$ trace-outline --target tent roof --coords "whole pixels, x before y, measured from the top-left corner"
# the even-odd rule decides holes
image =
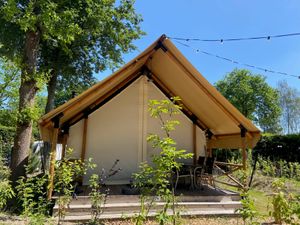
[[[253,147],[259,139],[260,135],[259,129],[249,120],[245,117],[226,99],[196,70],[165,35],[163,35],[143,52],[116,72],[79,95],[43,116],[39,122],[41,132],[43,140],[50,141],[53,129],[53,122],[56,118],[60,118],[59,124],[62,129],[71,126],[87,115],[100,107],[122,91],[141,75],[147,75],[149,79],[169,97],[174,96],[178,96],[182,99],[183,109],[184,113],[203,130],[209,130],[213,135],[211,141],[211,147],[236,148],[241,147],[241,126],[247,130],[247,147]]]

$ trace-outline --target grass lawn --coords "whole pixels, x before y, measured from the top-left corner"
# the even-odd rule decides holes
[[[272,183],[276,178],[261,175],[260,173],[257,173],[254,177],[251,188],[250,187],[249,193],[250,197],[254,202],[255,207],[262,218],[264,221],[264,219],[268,219],[269,215],[269,211],[272,211],[272,206],[271,202],[272,194]],[[300,181],[298,181],[291,179],[286,179],[287,194],[288,193],[294,193],[300,195]],[[226,189],[239,192],[237,188],[223,185],[220,185],[220,187]]]
[[[268,212],[270,209],[271,205],[269,203],[270,199],[264,192],[254,189],[253,189],[249,191],[250,197],[252,199],[253,199],[255,206],[260,215],[264,217],[268,216]]]

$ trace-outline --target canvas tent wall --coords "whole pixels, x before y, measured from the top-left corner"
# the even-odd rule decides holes
[[[81,156],[88,150],[86,135],[88,117],[102,109],[125,91],[141,77],[147,77],[152,83],[157,88],[167,97],[176,96],[181,96],[183,107],[182,112],[194,125],[206,133],[209,138],[206,140],[209,148],[252,148],[256,144],[260,137],[260,131],[231,104],[194,68],[165,35],[163,35],[143,52],[119,70],[113,74],[81,94],[52,111],[42,117],[39,124],[43,140],[56,143],[56,140],[66,140],[69,128],[76,125],[79,121],[83,121],[83,139],[79,137],[77,141],[81,140],[82,145]],[[119,139],[115,134],[115,142]],[[139,99],[135,99],[136,103]]]
[[[158,150],[153,149],[150,143],[146,141],[148,134],[153,133],[161,133],[159,122],[149,116],[148,109],[148,99],[166,99],[164,95],[146,76],[142,76],[123,91],[99,109],[89,115],[86,145],[86,158],[92,158],[99,166],[93,171],[89,171],[82,183],[87,184],[90,173],[96,173],[100,174],[103,167],[107,172],[118,158],[121,170],[118,174],[110,179],[108,183],[129,183],[132,178],[132,174],[136,172],[141,162],[146,161],[151,162],[151,158],[152,154],[157,154]],[[181,123],[176,131],[172,132],[172,136],[177,142],[178,148],[185,149],[189,152],[193,153],[193,123],[182,113],[174,117]],[[70,128],[67,146],[74,149],[74,157],[79,159],[81,155],[83,128],[83,120],[80,120]],[[197,155],[205,155],[204,149],[205,141],[205,137],[204,132],[197,128],[196,138],[197,144]],[[192,158],[187,162],[192,164]]]

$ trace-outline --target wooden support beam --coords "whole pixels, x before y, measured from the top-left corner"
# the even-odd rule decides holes
[[[206,143],[207,141],[206,152],[207,150],[206,155],[208,157],[212,157],[212,149],[210,145],[210,140],[212,139],[213,135],[213,134],[208,128],[205,133],[206,133],[207,140]]]
[[[236,171],[242,169],[240,167],[236,167],[231,169],[229,170],[231,171],[223,172],[225,173],[219,176],[227,175],[225,176],[227,176],[231,174]],[[219,166],[218,165],[218,167],[219,167]]]
[[[242,160],[243,164],[243,168],[246,172],[247,166],[247,158],[246,143],[246,137],[242,137],[242,155],[243,159]]]
[[[229,137],[235,137],[240,136],[241,133],[239,132],[240,133],[235,133],[219,134],[215,134],[214,137],[218,138],[216,139]],[[251,132],[247,131],[246,133],[246,137],[249,139],[253,139],[253,138],[255,134],[259,134],[261,132],[257,131]]]
[[[195,123],[193,123],[193,164],[196,165],[197,163],[197,129],[196,131],[197,127]]]
[[[214,178],[214,182],[219,183],[230,186],[238,188],[240,188],[240,185],[237,185],[233,184],[223,181],[215,179]]]
[[[67,131],[64,131],[62,145],[62,158],[66,157],[65,156],[67,143],[69,135],[69,131],[65,132]]]
[[[47,199],[49,200],[51,199],[54,186],[54,176],[55,170],[56,152],[56,147],[58,138],[59,128],[59,121],[61,116],[62,118],[63,114],[59,114],[58,116],[54,117],[52,121],[53,123],[53,128],[54,126],[53,133],[51,143],[50,163],[49,174],[49,183],[48,187],[49,187],[47,195]]]
[[[247,131],[246,128],[241,125],[240,124],[241,134],[240,132],[241,136],[241,140],[242,152],[242,162],[244,171],[246,171],[247,167],[246,162],[247,164],[247,159],[246,144],[246,135]]]
[[[225,162],[215,161],[215,164],[218,165],[225,166],[240,167],[240,168],[243,167],[241,164],[229,163]]]
[[[67,125],[66,125],[62,127],[61,126],[61,131],[63,136],[62,139],[62,160],[65,157],[67,144],[68,139],[69,135],[69,128],[71,128]]]
[[[81,158],[82,163],[85,159],[86,151],[86,145],[87,135],[88,121],[88,117],[87,115],[84,119],[83,133],[82,138],[82,143]]]

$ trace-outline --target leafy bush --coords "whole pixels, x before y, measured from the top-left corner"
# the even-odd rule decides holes
[[[3,161],[5,158],[6,164],[10,163],[7,161],[9,161],[11,153],[11,150],[13,145],[13,141],[15,130],[15,129],[11,127],[7,127],[3,126],[0,125],[0,155],[2,158]]]
[[[273,181],[272,186],[273,190],[272,199],[273,211],[269,212],[270,215],[273,216],[276,224],[281,224],[284,222],[288,224],[294,225],[299,224],[300,216],[300,209],[299,196],[297,197],[290,193],[288,195],[286,192],[286,188],[285,183],[283,179],[278,179]]]
[[[91,191],[89,194],[91,201],[91,210],[92,218],[89,222],[89,224],[100,224],[100,215],[103,213],[104,209],[103,207],[105,204],[110,191],[108,187],[106,187],[105,182],[111,177],[117,174],[121,169],[115,167],[118,165],[119,161],[120,160],[116,160],[111,168],[108,172],[108,175],[105,170],[106,169],[102,169],[100,176],[98,174],[94,174],[90,177],[89,184],[90,189],[91,187]]]
[[[241,200],[242,208],[237,209],[236,211],[242,216],[244,223],[245,224],[249,224],[253,225],[255,224],[259,224],[259,223],[255,221],[255,220],[258,215],[258,213],[254,205],[254,201],[251,199],[247,190],[243,190],[243,191],[241,194],[242,199]]]
[[[264,175],[274,177],[291,178],[300,181],[300,163],[296,162],[288,162],[284,160],[274,161],[276,162],[271,161],[270,158],[264,159],[263,157],[259,157],[258,160],[258,167],[262,173]]]
[[[90,178],[89,182],[90,184],[91,191],[89,194],[89,195],[91,199],[92,217],[92,218],[89,224],[97,224],[99,220],[99,217],[103,211],[103,206],[105,203],[106,198],[105,197],[105,193],[101,193],[100,190],[99,178],[98,174],[93,174]]]
[[[258,162],[258,169],[259,167],[261,171],[264,175],[274,177],[276,174],[276,168],[273,163],[269,158],[265,160],[261,157],[259,157]]]
[[[10,182],[9,180],[10,172],[9,168],[6,165],[5,167],[4,161],[0,154],[0,210],[3,209],[5,209],[7,201],[12,198],[15,196],[13,195],[15,195]]]
[[[91,158],[87,162],[83,162],[79,159],[70,159],[73,151],[72,149],[67,149],[66,156],[61,160],[56,162],[55,166],[54,189],[58,196],[58,215],[59,223],[65,216],[67,208],[70,203],[75,190],[76,184],[77,186],[79,181],[89,168],[95,168],[96,165],[91,163]]]
[[[22,177],[18,180],[18,184],[16,188],[18,192],[18,199],[22,206],[22,214],[27,217],[32,217],[45,218],[45,216],[49,216],[49,209],[50,203],[47,199],[46,195],[47,191],[48,179],[48,175],[44,175],[40,174],[41,175],[35,176]]]

